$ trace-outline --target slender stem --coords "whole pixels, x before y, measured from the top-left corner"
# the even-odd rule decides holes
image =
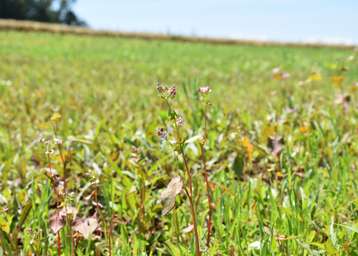
[[[109,237],[108,241],[109,245],[108,243],[109,247],[109,256],[112,256],[112,238],[113,222],[113,213],[111,213],[111,216],[109,228],[109,235],[108,233]]]
[[[96,217],[100,217],[99,203],[98,200],[98,188],[97,181],[95,185],[94,198],[96,206]]]
[[[177,143],[179,146],[179,150],[181,155],[183,159],[185,171],[187,175],[188,179],[188,183],[189,191],[185,190],[186,191],[188,196],[190,209],[192,217],[193,228],[194,232],[195,248],[195,255],[197,256],[201,256],[200,243],[199,235],[197,227],[197,223],[195,205],[193,201],[193,188],[192,175],[191,171],[189,167],[188,161],[184,151],[184,144],[180,135],[179,128],[176,122],[176,120],[173,120],[176,134]],[[168,100],[166,98],[165,100],[166,104],[169,110],[169,112],[173,112],[170,104]]]
[[[146,196],[145,191],[146,193],[145,188],[145,184],[143,180],[142,179],[144,178],[141,178],[140,183],[140,204],[139,215],[140,219],[144,224],[145,210],[145,198]]]
[[[195,246],[196,256],[200,256],[201,254],[200,247],[200,243],[199,236],[197,228],[197,221],[196,216],[195,205],[193,201],[193,192],[192,177],[191,172],[189,168],[188,163],[182,146],[181,144],[180,149],[183,159],[186,171],[188,178],[189,191],[188,195],[190,206],[191,213],[192,217],[194,234],[195,240]]]
[[[61,256],[61,241],[60,232],[57,232],[57,252],[58,256]]]
[[[109,233],[109,251],[109,256],[112,256],[112,252],[113,234],[113,222],[114,216],[112,207],[110,207],[110,216]],[[112,176],[110,176],[110,183],[111,181],[110,190],[111,194],[110,195],[111,201],[113,201],[113,183]]]
[[[64,193],[64,203],[66,218],[65,217],[66,225],[69,230],[67,236],[69,238],[70,242],[71,251],[71,255],[74,255],[74,241],[72,232],[72,228],[71,221],[67,213],[67,192],[67,174],[68,176],[67,169],[67,162],[64,155],[63,150],[62,144],[60,143],[57,144],[57,145],[60,155],[63,171]],[[57,127],[56,124],[53,128],[54,134],[57,138]]]
[[[207,195],[208,210],[207,227],[208,231],[207,235],[207,239],[206,244],[208,248],[210,247],[210,243],[212,232],[212,213],[213,211],[211,194],[212,194],[209,182],[209,178],[208,171],[206,167],[205,153],[203,153],[202,158],[203,163],[204,167],[204,173],[203,171],[204,180],[206,185]]]
[[[207,103],[205,103],[205,107],[203,111],[204,123],[204,136],[203,141],[201,145],[201,159],[203,166],[203,173],[204,179],[206,186],[207,197],[208,207],[207,230],[208,228],[206,244],[208,248],[210,247],[210,243],[212,232],[212,209],[213,211],[212,202],[212,194],[209,182],[209,173],[208,173],[206,157],[205,145],[207,141],[208,134],[207,127],[207,114],[206,116],[207,110]]]

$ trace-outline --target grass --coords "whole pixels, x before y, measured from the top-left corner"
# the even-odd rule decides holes
[[[2,31],[0,35],[0,207],[0,254],[9,255],[190,255],[198,254],[209,255],[358,255],[358,162],[357,107],[358,57],[355,51],[324,48],[300,48],[215,45],[37,33],[8,32]],[[176,95],[172,97],[157,92],[157,80],[162,84],[176,85]],[[197,89],[208,84],[212,91],[204,95]],[[209,215],[212,220],[211,237],[207,244]],[[198,233],[199,253],[195,246],[195,228]],[[198,223],[191,225],[194,214]],[[183,125],[178,121],[179,116],[185,120]]]

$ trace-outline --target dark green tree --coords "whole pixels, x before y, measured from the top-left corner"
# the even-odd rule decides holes
[[[85,22],[78,18],[72,9],[72,7],[76,0],[0,0],[0,18],[7,19],[30,20],[45,22],[61,23],[71,25],[79,25],[83,26],[86,25]]]

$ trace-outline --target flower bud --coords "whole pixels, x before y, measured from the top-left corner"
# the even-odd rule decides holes
[[[168,91],[170,97],[173,98],[176,96],[176,88],[177,87],[173,86],[169,88]]]
[[[182,116],[178,116],[176,119],[176,122],[177,126],[183,126],[184,124],[184,120]]]
[[[200,87],[198,91],[199,91],[199,93],[203,94],[207,94],[211,92],[211,88],[208,86],[204,86]]]
[[[157,131],[157,135],[162,139],[166,139],[167,137],[167,132],[164,128],[160,127],[162,128],[158,128]]]

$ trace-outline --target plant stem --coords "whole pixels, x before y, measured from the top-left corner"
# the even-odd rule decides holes
[[[57,252],[58,256],[61,256],[61,241],[60,232],[57,232]]]
[[[213,211],[211,194],[211,190],[209,182],[209,178],[208,171],[206,167],[205,153],[203,153],[202,158],[203,163],[204,167],[204,173],[203,171],[204,180],[206,185],[207,195],[208,210],[207,227],[208,231],[207,235],[207,239],[206,244],[208,248],[210,247],[210,243],[212,232],[212,213]]]
[[[184,164],[188,178],[188,182],[189,190],[188,196],[189,200],[191,213],[192,217],[193,226],[195,241],[195,252],[196,256],[200,256],[201,254],[200,247],[200,243],[199,236],[197,228],[197,221],[196,216],[195,205],[193,201],[193,193],[192,176],[191,172],[189,168],[187,160],[185,155],[184,152],[182,144],[181,144],[180,148],[181,154],[183,158]]]
[[[63,144],[59,143],[57,145],[60,155],[60,159],[62,164],[63,172],[64,192],[64,203],[66,218],[65,217],[66,225],[69,229],[68,232],[67,237],[69,238],[70,242],[71,255],[75,255],[74,250],[74,241],[72,232],[72,228],[71,221],[67,213],[67,197],[68,193],[67,188],[67,180],[68,176],[67,167],[67,161],[64,154],[62,145]],[[57,128],[56,124],[53,128],[54,132],[54,134],[57,138]]]
[[[199,235],[197,227],[196,211],[195,206],[193,199],[193,188],[192,175],[184,150],[184,143],[180,135],[179,128],[177,124],[175,119],[173,120],[176,134],[177,143],[179,146],[179,150],[181,155],[183,159],[185,171],[187,175],[188,179],[188,182],[189,192],[185,190],[187,194],[189,200],[189,204],[192,218],[193,229],[194,233],[195,247],[195,255],[197,256],[201,256],[200,243]],[[172,113],[172,109],[170,104],[168,100],[166,98],[165,100],[166,104],[170,113]]]
[[[203,141],[201,144],[201,159],[203,166],[203,173],[204,179],[206,186],[207,197],[208,207],[207,230],[208,229],[207,233],[207,237],[206,244],[208,248],[210,247],[210,243],[212,232],[212,209],[213,211],[212,202],[212,194],[209,182],[209,175],[207,167],[205,144],[206,144],[208,135],[207,128],[207,114],[206,116],[207,110],[207,103],[205,103],[205,107],[203,111],[204,123],[204,136]]]
[[[109,256],[112,256],[112,236],[113,230],[112,232],[113,228],[113,213],[111,213],[111,216],[109,228],[109,232],[108,236],[109,236],[108,242],[109,252]]]

